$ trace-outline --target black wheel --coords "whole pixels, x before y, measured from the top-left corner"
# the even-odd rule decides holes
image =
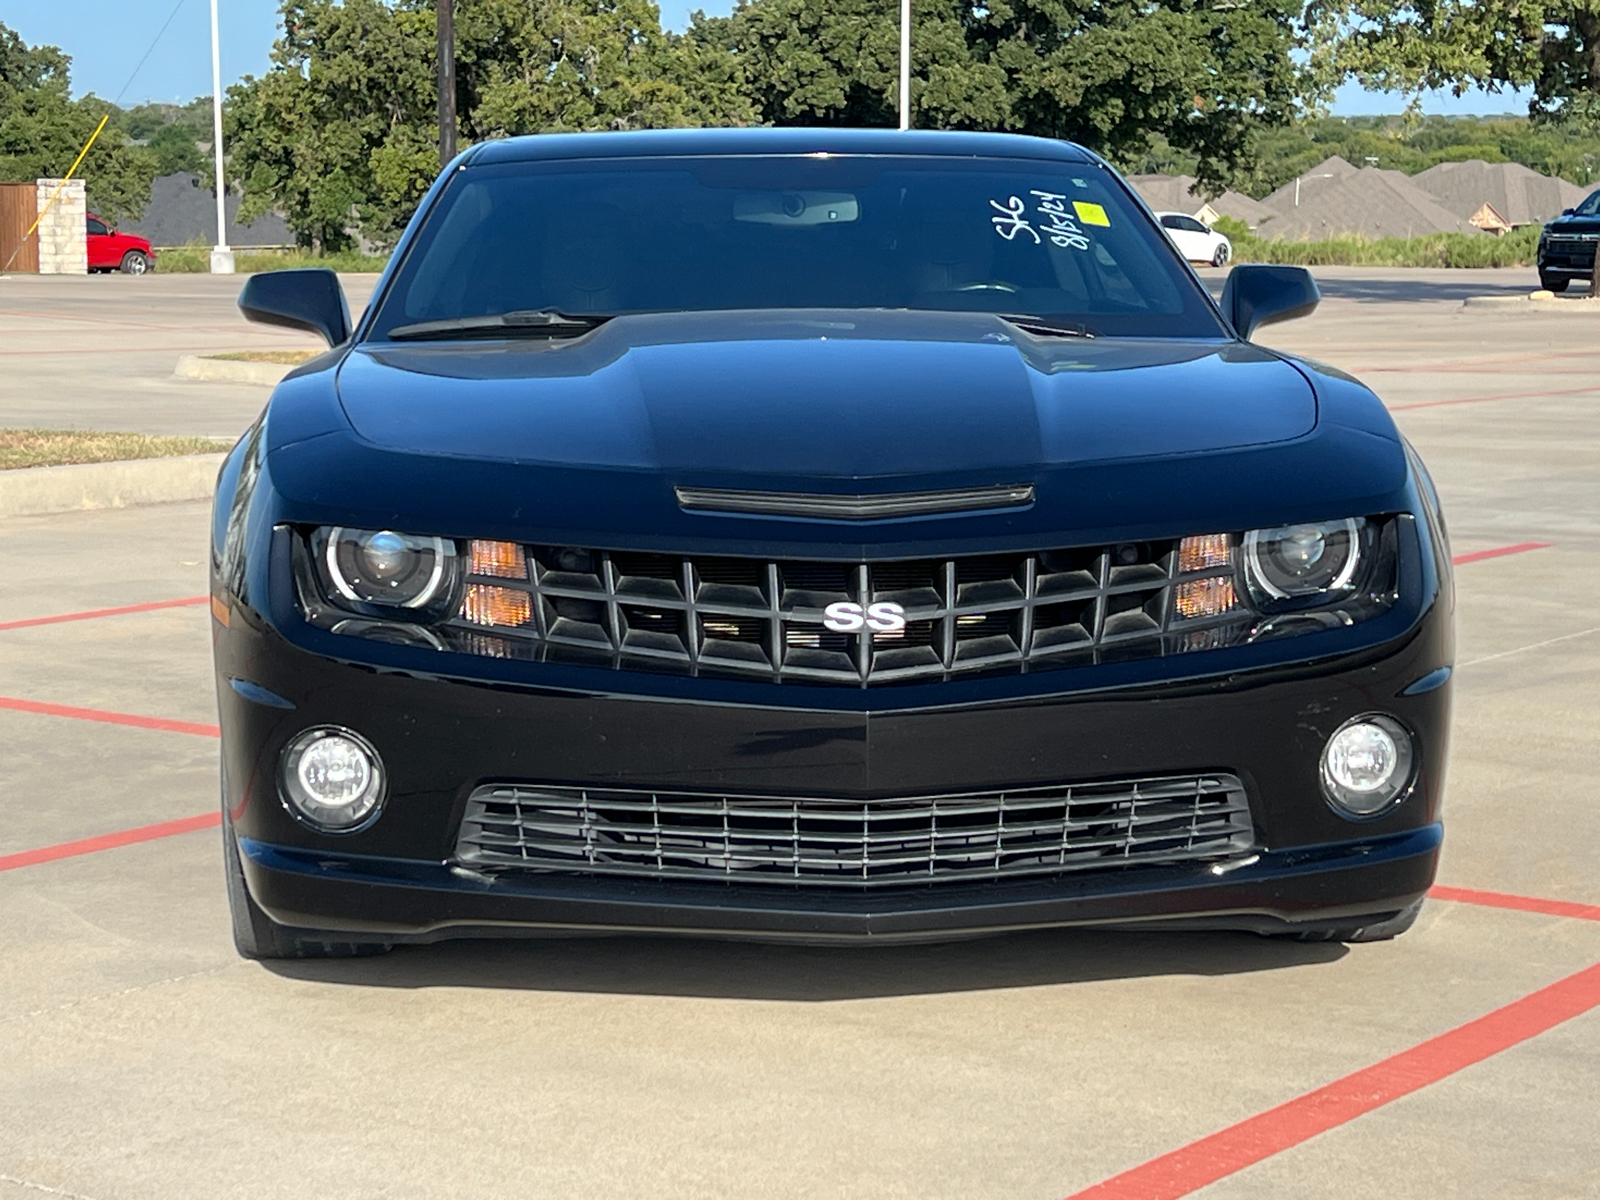
[[[1225,266],[1230,258],[1230,246],[1226,243],[1221,243],[1216,248],[1211,260],[1211,265],[1218,268]]]
[[[1541,279],[1541,284],[1542,288],[1553,293],[1561,293],[1566,291],[1571,281],[1563,277],[1562,279]]]
[[[1419,899],[1388,919],[1365,925],[1335,928],[1330,930],[1310,931],[1288,935],[1303,942],[1326,942],[1363,943],[1390,940],[1404,933],[1411,928],[1419,917],[1424,901]]]
[[[227,891],[235,947],[241,956],[253,960],[361,957],[385,953],[392,948],[390,943],[347,940],[338,940],[325,933],[280,925],[265,914],[251,898],[245,883],[237,840],[225,808],[222,827]]]
[[[135,250],[126,253],[121,262],[120,269],[123,274],[140,275],[148,272],[151,264],[148,256],[142,252]]]

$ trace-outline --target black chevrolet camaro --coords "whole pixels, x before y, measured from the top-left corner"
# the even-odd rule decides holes
[[[755,129],[542,136],[473,146],[430,189],[356,325],[331,272],[255,275],[239,299],[251,319],[320,331],[333,349],[290,374],[221,471],[213,527],[213,603],[229,892],[238,949],[252,958],[360,953],[441,937],[625,929],[819,940],[909,939],[1055,925],[1221,928],[1354,941],[1393,936],[1413,922],[1436,868],[1449,712],[1453,587],[1444,530],[1430,480],[1376,396],[1340,371],[1254,346],[1255,327],[1312,310],[1318,290],[1300,268],[1238,266],[1216,305],[1129,188],[1101,159],[1068,143],[999,135]]]

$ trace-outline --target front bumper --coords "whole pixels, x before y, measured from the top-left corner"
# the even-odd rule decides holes
[[[1272,931],[1360,924],[1398,911],[1423,894],[1432,881],[1441,835],[1438,817],[1449,717],[1448,616],[1433,606],[1401,636],[1385,644],[1311,662],[1098,690],[1019,694],[1022,688],[1069,684],[1066,674],[998,682],[986,698],[924,708],[798,707],[804,691],[785,691],[786,704],[714,702],[674,695],[545,688],[387,668],[329,657],[351,640],[299,627],[292,641],[241,608],[217,645],[225,791],[251,895],[273,920],[293,927],[403,941],[559,929],[672,931],[809,939],[913,938],[1053,925],[1162,923]],[[1120,865],[1016,881],[956,882],[878,889],[641,879],[524,870],[483,875],[452,861],[456,837],[470,791],[491,780],[869,799],[1202,772],[1229,771],[1245,783],[1255,830],[1256,852],[1220,863]],[[382,753],[392,785],[382,819],[356,834],[329,837],[298,823],[278,797],[277,766],[284,743],[310,725],[353,727]],[[1357,823],[1338,817],[1321,796],[1316,765],[1327,738],[1348,718],[1374,710],[1389,713],[1413,731],[1419,756],[1417,779],[1402,803],[1375,820]],[[850,702],[877,703],[857,691]]]
[[[638,881],[531,875],[471,876],[445,864],[312,851],[241,839],[241,854],[251,895],[279,922],[299,927],[326,928],[387,940],[427,942],[445,937],[532,934],[543,930],[640,931],[812,941],[901,941],[1052,926],[1096,925],[1239,929],[1272,934],[1366,923],[1397,912],[1424,894],[1432,882],[1443,830],[1437,823],[1395,834],[1285,851],[1263,851],[1232,865],[1134,868],[1011,884],[961,885],[861,894]]]

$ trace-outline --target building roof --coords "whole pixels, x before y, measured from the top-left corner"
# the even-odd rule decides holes
[[[1469,219],[1487,203],[1509,225],[1541,224],[1560,215],[1563,209],[1577,206],[1589,191],[1562,179],[1545,176],[1519,163],[1487,163],[1483,159],[1439,164],[1411,178],[1413,183],[1430,194],[1440,205],[1460,217]]]
[[[1194,190],[1195,176],[1181,175],[1144,174],[1127,176],[1127,181],[1153,211],[1164,211],[1194,213],[1205,203],[1205,199]]]
[[[151,199],[140,219],[121,222],[118,227],[121,231],[145,237],[156,247],[175,247],[198,243],[210,245],[216,242],[215,193],[194,174],[179,173],[158,177],[153,181]],[[271,212],[248,225],[241,226],[235,221],[241,198],[230,191],[226,201],[228,221],[227,239],[230,246],[274,246],[291,244],[295,241],[280,215]]]
[[[1400,171],[1353,167],[1336,156],[1270,194],[1263,203],[1278,214],[1261,232],[1267,236],[1289,240],[1316,240],[1343,235],[1407,238],[1442,232],[1480,233],[1469,221],[1441,206],[1433,197]]]

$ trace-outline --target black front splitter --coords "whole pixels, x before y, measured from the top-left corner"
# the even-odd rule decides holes
[[[1424,895],[1433,882],[1443,827],[1432,824],[1382,837],[1258,854],[1214,865],[1147,866],[1015,882],[859,891],[732,883],[727,885],[526,872],[485,875],[444,864],[313,851],[240,838],[241,856],[251,895],[267,914],[283,925],[395,942],[426,942],[458,937],[536,935],[555,931],[646,932],[806,941],[910,941],[1042,927],[1078,925],[1226,928],[1274,934],[1368,923],[1394,914]]]

